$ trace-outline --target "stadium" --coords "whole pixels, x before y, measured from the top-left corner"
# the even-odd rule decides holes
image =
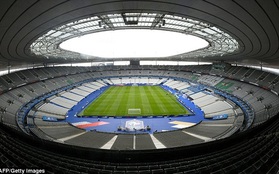
[[[278,173],[279,169],[279,70],[279,25],[276,18],[279,14],[279,2],[275,0],[248,0],[244,1],[236,0],[211,1],[199,0],[194,1],[164,0],[151,1],[75,0],[10,0],[0,3],[0,147],[0,173],[71,173],[132,174],[235,173],[249,174],[254,173]]]

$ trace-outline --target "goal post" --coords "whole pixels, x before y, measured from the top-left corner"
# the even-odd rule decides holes
[[[141,109],[139,108],[129,108],[128,110],[128,114],[134,115],[137,114],[141,114]]]

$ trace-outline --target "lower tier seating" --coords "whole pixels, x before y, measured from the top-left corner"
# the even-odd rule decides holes
[[[228,138],[203,144],[181,148],[177,148],[154,150],[128,150],[123,151],[119,150],[95,150],[77,147],[33,138],[5,125],[0,124],[0,161],[1,167],[16,168],[36,168],[44,170],[47,173],[97,173],[101,174],[112,173],[134,173],[138,174],[143,173],[178,173],[246,173],[265,173],[272,174],[278,172],[279,146],[279,120],[278,115],[269,121],[262,124],[247,131]],[[133,140],[123,137],[121,139],[129,142]]]

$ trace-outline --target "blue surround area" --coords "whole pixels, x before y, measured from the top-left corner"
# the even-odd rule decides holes
[[[88,131],[93,130],[105,132],[124,133],[149,133],[165,131],[180,129],[176,127],[178,122],[183,125],[189,124],[192,126],[197,124],[204,120],[204,114],[202,110],[198,107],[189,99],[182,94],[175,90],[166,86],[161,85],[162,88],[170,92],[177,97],[178,101],[185,107],[193,113],[189,115],[183,115],[174,117],[172,116],[160,116],[144,117],[146,116],[138,117],[122,117],[124,118],[118,117],[99,117],[95,116],[89,117],[81,117],[77,115],[89,104],[93,101],[110,86],[103,87],[87,96],[76,105],[70,109],[67,115],[66,121],[74,125],[86,124],[91,125],[90,124],[94,125],[84,128]],[[134,119],[142,121],[145,127],[150,127],[150,130],[125,130],[126,125],[126,121],[134,120]],[[98,123],[106,123],[102,124],[98,125]],[[123,130],[119,130],[120,126]]]

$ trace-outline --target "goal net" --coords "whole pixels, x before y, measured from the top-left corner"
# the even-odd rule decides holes
[[[139,108],[129,108],[128,110],[128,114],[132,114],[130,115],[137,114],[141,114],[141,109]]]

